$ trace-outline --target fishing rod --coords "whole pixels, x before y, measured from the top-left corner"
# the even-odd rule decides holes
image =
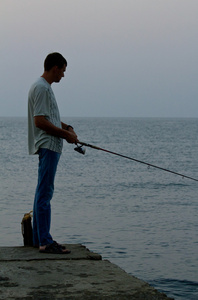
[[[134,158],[127,156],[114,152],[101,148],[97,146],[93,145],[83,142],[78,142],[77,146],[74,150],[82,154],[85,154],[85,148],[83,146],[89,147],[93,149],[100,150],[104,152],[105,152],[125,158],[136,162],[141,163],[150,167],[156,168],[170,173],[181,176],[183,178],[187,178],[191,180],[198,181],[198,179],[196,179],[192,177],[187,176],[183,174],[172,171],[168,169],[151,164]],[[81,146],[78,145],[79,143]]]

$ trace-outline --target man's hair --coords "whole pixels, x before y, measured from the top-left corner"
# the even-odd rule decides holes
[[[45,71],[49,71],[51,69],[55,66],[56,66],[61,69],[65,64],[67,67],[67,63],[66,59],[59,53],[55,52],[54,53],[50,53],[49,56],[48,54],[44,62],[44,69]]]

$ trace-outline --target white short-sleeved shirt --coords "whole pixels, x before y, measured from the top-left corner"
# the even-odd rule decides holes
[[[61,124],[59,111],[55,97],[50,84],[41,76],[31,87],[29,92],[28,99],[28,140],[29,154],[36,154],[40,148],[46,148],[53,151],[60,153],[62,152],[63,142],[62,138],[56,137],[48,134],[44,131],[40,129],[35,126],[34,117],[37,116],[45,116],[47,120],[48,120],[57,127],[62,128]]]

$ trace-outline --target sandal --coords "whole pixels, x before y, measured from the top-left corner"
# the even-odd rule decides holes
[[[61,246],[62,245],[60,245],[55,242],[54,242],[51,244],[46,245],[45,249],[41,250],[38,251],[41,253],[57,254],[67,254],[71,253],[71,251],[67,249],[62,249]]]
[[[60,244],[53,240],[53,244],[54,243],[59,247],[60,247],[64,250],[67,248],[65,246]]]
[[[60,244],[53,240],[53,243],[60,247],[64,250],[67,248],[65,246]],[[39,245],[33,245],[33,248],[39,248]]]

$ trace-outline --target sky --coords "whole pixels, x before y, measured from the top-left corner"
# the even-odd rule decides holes
[[[46,56],[52,52],[59,52],[67,59],[68,65],[65,76],[60,82],[52,84],[62,117],[198,117],[198,20],[197,16],[198,8],[198,0],[0,0],[0,116],[27,116],[27,104],[28,92],[31,85],[43,72],[43,63]]]

